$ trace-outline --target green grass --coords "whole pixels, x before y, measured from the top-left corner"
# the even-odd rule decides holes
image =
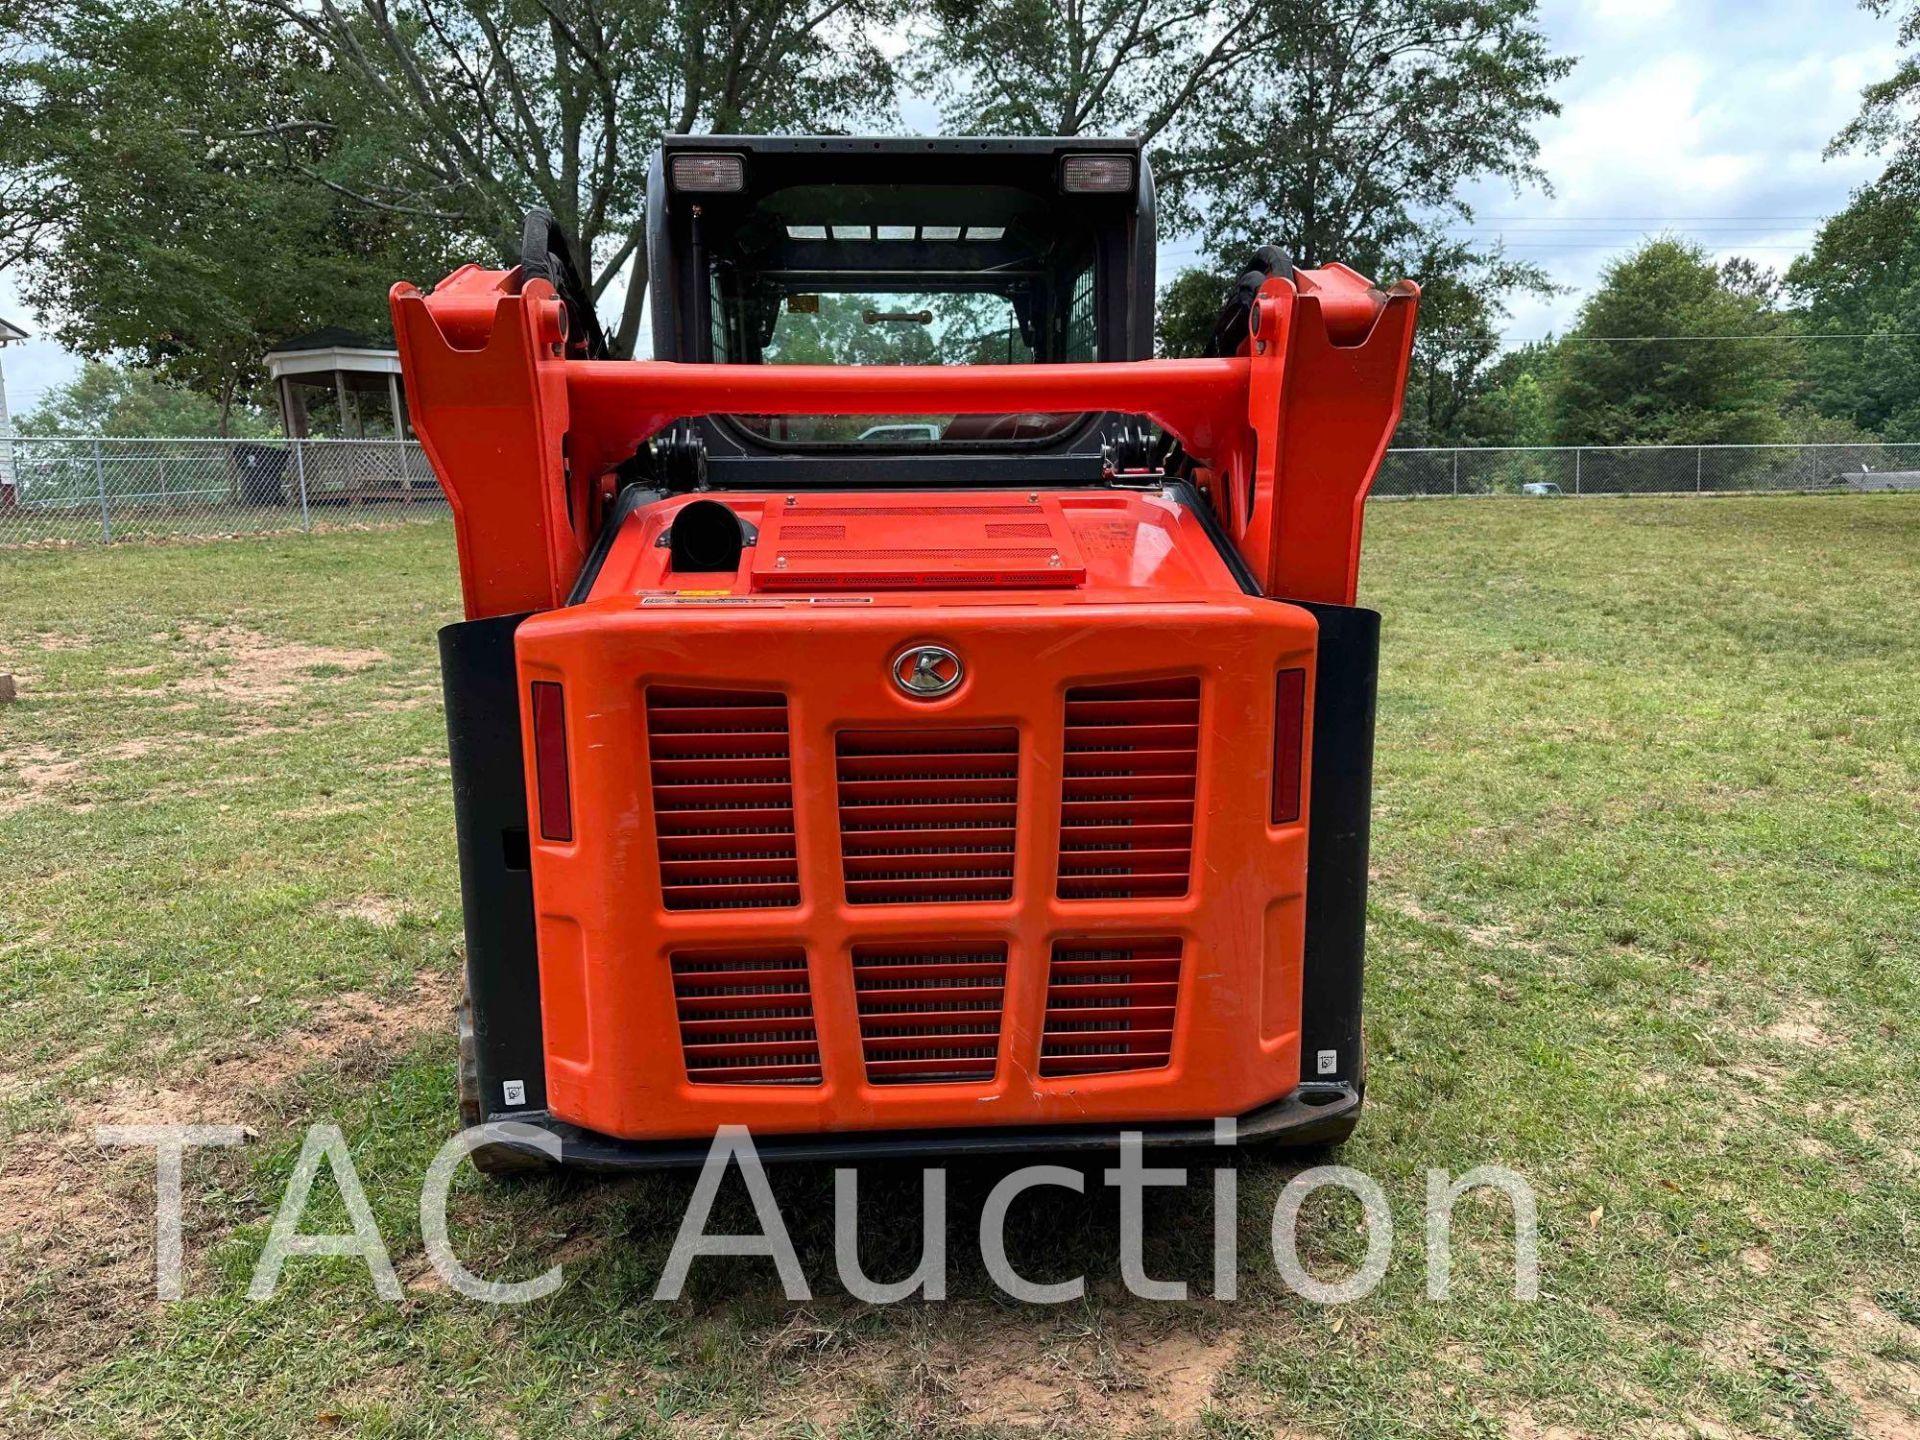
[[[1399,1233],[1386,1282],[1343,1312],[1310,1307],[1282,1291],[1263,1256],[1271,1205],[1294,1166],[1263,1159],[1242,1166],[1242,1300],[1169,1307],[1131,1300],[1119,1284],[1111,1191],[1027,1201],[1010,1248],[1036,1279],[1087,1272],[1087,1302],[1043,1310],[998,1298],[971,1242],[990,1167],[953,1177],[951,1303],[864,1309],[834,1282],[829,1174],[780,1171],[775,1181],[818,1299],[789,1305],[761,1261],[701,1262],[683,1304],[649,1299],[690,1186],[685,1178],[460,1186],[455,1205],[463,1254],[510,1279],[565,1261],[566,1288],[535,1306],[499,1311],[416,1285],[402,1306],[379,1306],[361,1267],[295,1259],[273,1304],[242,1296],[306,1122],[341,1122],[402,1277],[419,1275],[417,1180],[452,1125],[451,1045],[437,1013],[462,943],[431,633],[455,612],[451,537],[443,526],[281,541],[0,555],[0,667],[21,674],[23,701],[0,710],[0,1202],[56,1135],[162,1087],[243,1112],[260,1140],[190,1167],[192,1298],[159,1308],[139,1288],[150,1167],[82,1153],[50,1215],[92,1197],[129,1217],[113,1238],[0,1240],[1,1426],[36,1435],[558,1435],[1020,1433],[1361,1436],[1747,1433],[1777,1437],[1911,1434],[1920,1414],[1920,780],[1920,500],[1902,497],[1380,504],[1370,514],[1362,597],[1385,613],[1370,940],[1368,1115],[1340,1156],[1384,1185]],[[1503,1285],[1504,1209],[1462,1201],[1453,1300],[1427,1303],[1419,1239],[1426,1170],[1496,1163],[1524,1173],[1541,1199],[1542,1300],[1521,1305]],[[1149,1201],[1149,1272],[1207,1288],[1209,1199],[1204,1184]],[[870,1215],[917,1217],[873,1232],[862,1258],[876,1275],[902,1273],[917,1253],[918,1170],[871,1167],[861,1188]],[[1335,1270],[1364,1248],[1348,1206],[1315,1203],[1301,1232],[1309,1261]]]

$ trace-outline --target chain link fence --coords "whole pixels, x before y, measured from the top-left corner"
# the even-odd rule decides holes
[[[383,524],[444,516],[448,507],[418,442],[387,440],[253,440],[0,437],[0,546],[89,543],[172,537],[198,538]]]
[[[200,538],[386,524],[445,516],[447,505],[418,442],[387,440],[246,440],[0,437],[0,547],[182,537]],[[1373,488],[1375,498],[1513,495],[1604,495],[1920,489],[1920,443],[1821,445],[1406,449],[1388,451]]]
[[[1375,497],[1523,495],[1632,495],[1920,489],[1920,444],[1875,443],[1869,444],[1801,445],[1460,448],[1391,450],[1385,456],[1372,492]]]

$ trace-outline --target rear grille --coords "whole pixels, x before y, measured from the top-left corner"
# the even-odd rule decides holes
[[[849,904],[1005,901],[1012,896],[1018,764],[1018,732],[1013,729],[916,729],[841,731],[837,741],[838,801],[845,887]]]
[[[1198,756],[1199,684],[1197,677],[1071,689],[1066,699],[1063,801],[1057,893],[1061,899],[1105,899],[1182,896],[1189,887]]]
[[[867,1077],[874,1084],[990,1081],[995,1075],[1008,955],[1004,943],[929,942],[854,946],[853,970]]]
[[[675,952],[671,964],[685,1066],[691,1084],[813,1085],[821,1082],[820,1054],[811,1001],[806,956],[798,947],[717,951]]]
[[[1135,1071],[1164,1067],[1169,1062],[1178,998],[1182,947],[1178,938],[1057,942],[1052,953],[1042,1043],[1041,1076],[1054,1077]]]
[[[794,821],[787,702],[783,694],[649,686],[647,693],[648,740],[663,901],[667,910],[744,909],[795,906],[801,901]]]

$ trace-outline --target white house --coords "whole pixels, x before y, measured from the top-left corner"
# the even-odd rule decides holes
[[[0,508],[14,504],[17,494],[13,447],[11,442],[12,426],[7,403],[4,369],[4,349],[7,345],[28,339],[28,333],[0,316]]]

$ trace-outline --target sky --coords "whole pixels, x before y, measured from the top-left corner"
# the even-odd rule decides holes
[[[1538,261],[1565,293],[1515,302],[1503,332],[1516,343],[1565,330],[1607,261],[1652,235],[1672,233],[1697,241],[1718,258],[1742,254],[1780,270],[1811,243],[1819,219],[1843,207],[1850,192],[1879,172],[1872,155],[1822,156],[1829,139],[1856,113],[1860,89],[1896,66],[1895,17],[1877,18],[1842,0],[1543,0],[1541,20],[1556,53],[1577,56],[1578,64],[1556,91],[1563,113],[1540,126],[1540,164],[1551,190],[1482,187],[1471,194],[1476,238],[1500,237],[1514,257]],[[49,340],[35,339],[0,352],[11,409],[17,414],[76,373],[80,361]],[[32,331],[39,326],[20,299],[12,275],[0,270],[0,315]],[[906,128],[920,132],[939,128],[931,105],[909,96],[901,107]],[[1193,242],[1165,236],[1161,252],[1163,276],[1192,258]]]

